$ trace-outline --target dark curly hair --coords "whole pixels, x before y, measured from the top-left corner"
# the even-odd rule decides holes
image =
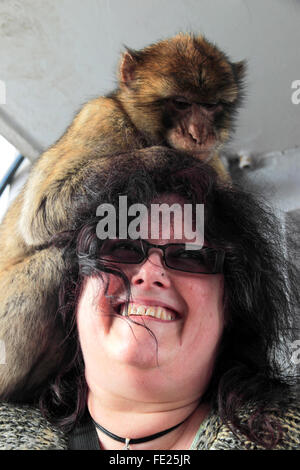
[[[296,266],[291,262],[292,252],[287,243],[287,227],[283,230],[273,211],[249,191],[234,185],[221,183],[212,168],[194,157],[166,148],[155,147],[110,157],[104,171],[87,175],[83,196],[78,196],[76,203],[76,214],[77,226],[73,231],[59,234],[52,242],[63,250],[68,269],[68,275],[59,295],[60,312],[65,330],[65,339],[63,343],[64,359],[57,373],[46,385],[40,398],[40,408],[47,418],[59,425],[65,430],[70,430],[85,412],[87,388],[84,376],[84,365],[77,333],[75,314],[84,281],[89,276],[102,276],[106,271],[121,277],[129,290],[130,284],[122,272],[114,267],[101,264],[97,256],[101,242],[96,235],[96,225],[100,218],[94,217],[98,205],[104,202],[118,206],[119,195],[127,195],[128,204],[141,203],[148,205],[159,196],[168,193],[177,194],[192,204],[203,203],[205,208],[205,239],[214,246],[225,250],[224,276],[225,294],[224,308],[227,320],[212,378],[204,398],[213,402],[222,420],[228,424],[234,432],[240,431],[252,441],[268,447],[274,446],[280,438],[280,426],[268,419],[267,405],[277,401],[283,408],[296,380],[291,363],[290,343],[295,337],[295,315],[299,303]],[[241,420],[240,411],[250,404],[254,406],[250,421],[245,422]]]

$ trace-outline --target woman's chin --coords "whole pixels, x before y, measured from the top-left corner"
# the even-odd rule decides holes
[[[162,365],[167,359],[170,360],[179,344],[179,325],[175,322],[165,322],[152,318],[147,318],[139,316],[132,316],[130,322],[125,318],[114,318],[109,331],[106,337],[107,343],[111,353],[115,359],[122,363],[141,368],[156,368]]]

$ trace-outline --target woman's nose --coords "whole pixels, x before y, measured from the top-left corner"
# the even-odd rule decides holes
[[[132,277],[131,283],[135,285],[140,285],[147,289],[153,287],[153,286],[162,288],[166,288],[170,286],[170,280],[168,272],[164,264],[162,257],[159,253],[153,253],[148,256],[145,262],[140,265],[137,265],[137,270]]]

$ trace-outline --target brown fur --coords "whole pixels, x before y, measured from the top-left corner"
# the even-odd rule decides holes
[[[154,145],[168,145],[192,153],[205,160],[209,159],[223,178],[228,177],[216,152],[229,136],[233,122],[233,117],[241,96],[241,83],[244,71],[244,63],[231,63],[225,55],[201,36],[179,34],[171,39],[159,42],[139,51],[126,51],[121,62],[119,88],[109,96],[96,98],[83,107],[60,140],[42,155],[33,168],[24,188],[8,211],[0,229],[0,339],[5,342],[7,364],[0,366],[0,396],[5,398],[28,392],[43,380],[56,365],[59,355],[55,347],[58,343],[58,328],[55,324],[56,301],[58,288],[63,278],[64,268],[60,251],[55,249],[35,250],[40,245],[47,244],[52,236],[61,231],[74,228],[76,221],[73,217],[74,195],[82,193],[82,182],[92,165],[99,172],[109,165],[109,160],[103,156]]]

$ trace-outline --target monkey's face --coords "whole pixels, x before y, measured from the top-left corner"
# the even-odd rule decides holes
[[[129,112],[137,128],[147,135],[152,144],[168,144],[174,148],[198,154],[200,158],[205,158],[227,140],[233,127],[235,113],[240,102],[244,66],[243,62],[232,64],[225,55],[201,36],[195,37],[188,35],[179,35],[169,40],[162,41],[136,53],[131,51],[128,56],[124,56],[122,82],[129,104]]]
[[[221,117],[223,112],[223,106],[220,102],[198,103],[190,101],[184,97],[176,97],[169,99],[166,105],[166,112],[164,116],[164,123],[166,126],[166,142],[174,148],[192,152],[201,155],[205,159],[210,152],[215,150],[216,146],[225,141],[228,135],[227,129],[224,129],[223,132],[218,132],[217,123]]]

